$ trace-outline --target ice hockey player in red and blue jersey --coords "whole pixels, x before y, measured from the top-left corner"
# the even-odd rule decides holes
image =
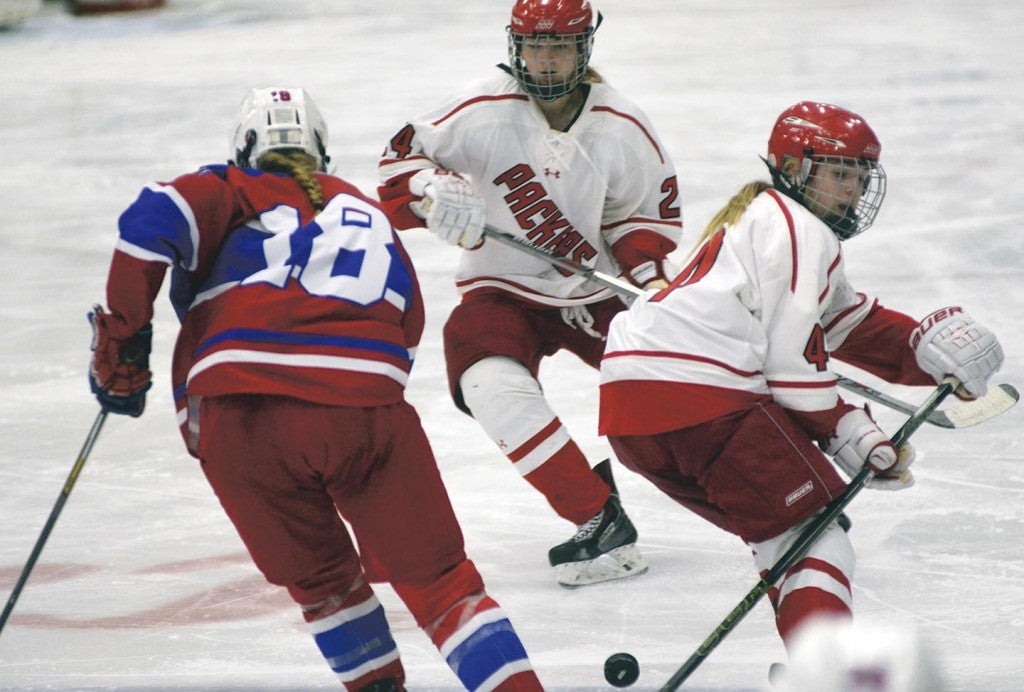
[[[325,172],[328,128],[313,102],[301,88],[253,89],[244,100],[232,132],[233,163],[204,167],[168,182],[148,185],[120,217],[119,234],[107,282],[107,311],[97,305],[91,317],[95,332],[89,381],[103,408],[114,413],[141,416],[151,378],[147,362],[154,302],[168,268],[171,272],[170,298],[181,324],[171,368],[178,419],[189,452],[200,459],[203,471],[259,569],[271,583],[284,586],[298,604],[323,656],[348,690],[403,690],[405,673],[382,606],[369,583],[389,581],[467,689],[541,690],[522,644],[501,607],[486,592],[481,576],[464,552],[463,537],[418,416],[403,395],[425,320],[414,268],[382,209],[352,185]],[[358,549],[341,518],[351,525]]]

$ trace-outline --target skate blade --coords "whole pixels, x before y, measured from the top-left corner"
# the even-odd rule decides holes
[[[648,565],[634,543],[614,549],[592,560],[559,564],[556,568],[556,582],[566,588],[576,588],[593,584],[638,576],[648,571]]]

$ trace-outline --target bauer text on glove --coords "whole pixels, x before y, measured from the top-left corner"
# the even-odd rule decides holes
[[[947,376],[954,376],[969,396],[976,397],[984,395],[987,391],[987,384],[992,375],[1000,369],[1004,358],[1002,348],[994,334],[984,326],[976,322],[959,307],[947,307],[936,311],[924,318],[911,334],[909,343],[914,350],[919,367],[940,382]]]

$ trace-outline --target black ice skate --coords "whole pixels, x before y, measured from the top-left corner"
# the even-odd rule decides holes
[[[560,585],[571,588],[607,581],[640,575],[647,571],[648,567],[635,544],[638,536],[636,529],[623,510],[611,473],[610,460],[604,460],[593,469],[612,487],[612,493],[602,510],[594,517],[578,527],[577,532],[570,540],[549,550],[549,562],[556,570],[556,579]]]

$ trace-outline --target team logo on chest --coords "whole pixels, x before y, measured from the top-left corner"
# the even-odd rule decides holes
[[[504,199],[521,229],[526,230],[526,238],[533,244],[560,256],[582,263],[597,256],[597,251],[565,218],[542,184],[537,179],[537,174],[528,164],[517,164],[492,180],[495,185],[509,189]],[[560,172],[545,170],[545,175],[553,175],[557,179]],[[569,276],[571,272],[559,269],[564,275]]]

